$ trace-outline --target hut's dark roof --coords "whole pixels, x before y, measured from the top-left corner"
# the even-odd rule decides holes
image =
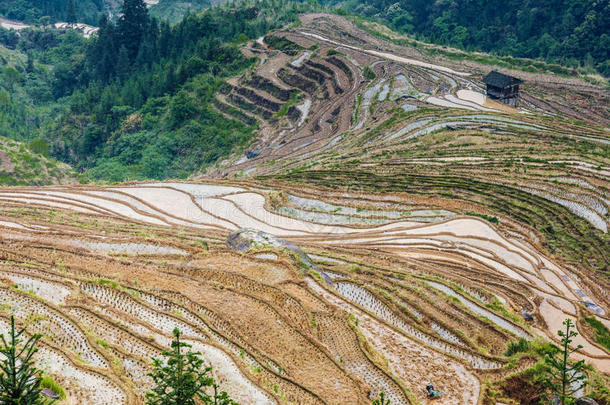
[[[485,84],[500,88],[503,88],[522,83],[522,80],[508,75],[506,75],[496,71],[492,71],[482,79]]]

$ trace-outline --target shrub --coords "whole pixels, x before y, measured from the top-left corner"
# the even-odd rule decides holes
[[[363,70],[363,75],[366,80],[371,81],[375,79],[376,77],[376,75],[374,71],[368,66],[366,66]]]
[[[52,391],[62,400],[66,398],[66,395],[64,390],[52,377],[47,375],[42,378],[41,382],[41,386],[42,388],[46,388]]]
[[[514,342],[508,342],[506,351],[505,351],[504,355],[506,356],[510,356],[516,353],[524,353],[529,351],[531,347],[530,344],[525,338],[521,337],[518,341]]]

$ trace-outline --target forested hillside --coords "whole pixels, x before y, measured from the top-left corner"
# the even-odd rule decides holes
[[[541,58],[575,67],[580,65],[595,69],[606,76],[610,76],[610,2],[595,0],[564,1],[560,0],[463,0],[459,1],[449,0],[430,1],[426,0],[350,0],[344,1],[326,0],[327,4],[338,5],[345,11],[366,18],[374,18],[400,32],[410,34],[422,40],[473,50],[531,58]]]
[[[107,9],[104,0],[0,0],[0,16],[15,20],[31,23],[41,23],[46,24],[58,21],[79,22],[96,25],[102,13]]]
[[[176,23],[188,12],[193,13],[201,11],[209,7],[214,4],[224,2],[222,1],[198,0],[161,0],[156,4],[152,5],[149,10],[151,16],[161,19],[170,21],[170,23]]]
[[[62,32],[46,28],[15,31],[0,30],[0,135],[20,141],[45,140],[52,155],[94,178],[119,181],[129,179],[186,177],[222,160],[233,151],[244,149],[256,136],[257,124],[253,121],[232,119],[213,107],[213,100],[227,79],[253,67],[257,59],[246,58],[240,49],[246,42],[297,20],[298,13],[321,10],[316,3],[269,0],[258,2],[240,2],[210,8],[199,14],[191,13],[175,25],[153,16],[165,7],[177,16],[194,4],[204,7],[207,1],[181,2],[161,1],[149,11],[142,0],[126,0],[121,18],[100,18],[100,33],[89,40],[73,32]],[[608,34],[603,32],[607,22],[607,4],[585,0],[567,5],[507,3],[504,8],[494,2],[479,4],[475,2],[431,3],[413,0],[390,4],[380,1],[342,3],[343,9],[387,22],[396,29],[438,42],[461,46],[468,49],[481,49],[585,65],[608,74]],[[59,4],[73,4],[27,0],[12,1],[0,0],[2,9],[39,10],[43,15]],[[77,1],[78,9],[101,10],[103,1],[93,7]],[[24,14],[13,18],[32,20]],[[554,21],[547,25],[538,21]]]
[[[251,66],[255,61],[244,57],[238,49],[242,43],[295,20],[299,12],[311,9],[307,4],[278,1],[264,1],[251,6],[244,3],[222,8],[216,7],[198,15],[192,14],[175,26],[151,18],[142,0],[126,0],[124,14],[116,23],[102,19],[98,36],[88,42],[72,33],[63,34],[33,30],[22,35],[17,44],[9,44],[11,35],[0,35],[8,46],[17,47],[13,63],[7,60],[1,79],[4,90],[2,113],[9,123],[2,134],[17,139],[43,138],[50,146],[51,154],[96,178],[115,180],[146,178],[185,177],[226,155],[235,148],[246,144],[254,135],[255,126],[249,126],[225,116],[212,108],[210,102],[226,78]],[[35,121],[27,120],[25,116],[33,116]]]

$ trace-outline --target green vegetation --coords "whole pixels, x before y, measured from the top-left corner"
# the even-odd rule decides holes
[[[564,323],[566,329],[558,331],[561,341],[560,347],[541,339],[530,341],[521,338],[516,342],[508,342],[505,354],[511,358],[510,364],[516,364],[517,360],[523,357],[536,359],[536,363],[531,367],[514,374],[510,374],[504,379],[493,384],[488,383],[484,395],[489,398],[510,398],[520,403],[547,403],[554,398],[562,404],[574,404],[572,394],[585,384],[589,386],[587,396],[593,398],[601,404],[607,403],[610,398],[610,391],[607,384],[607,377],[600,375],[581,361],[571,362],[569,357],[577,348],[567,347],[576,335],[573,323],[567,319]]]
[[[281,117],[286,116],[290,108],[298,104],[301,98],[301,96],[300,92],[292,92],[289,99],[285,104],[284,103],[278,112],[276,113],[276,117]]]
[[[610,351],[610,332],[605,326],[602,322],[593,317],[585,317],[585,321],[594,329],[596,342],[604,347]]]
[[[0,335],[2,342],[0,349],[3,358],[0,362],[0,403],[8,405],[17,405],[21,404],[36,405],[48,404],[53,402],[41,396],[42,386],[42,382],[41,371],[36,369],[33,363],[33,356],[38,350],[35,346],[42,336],[39,334],[33,334],[25,341],[25,328],[16,331],[14,317],[11,316],[10,324],[11,324],[8,336]]]
[[[563,323],[565,326],[565,331],[559,330],[558,334],[561,338],[561,347],[544,354],[544,363],[546,368],[542,377],[541,381],[551,392],[555,396],[559,398],[561,405],[571,403],[574,399],[573,394],[580,390],[586,383],[587,376],[584,372],[587,368],[583,359],[573,363],[568,362],[570,354],[584,347],[579,345],[572,349],[570,347],[573,338],[579,334],[572,329],[576,327],[568,317]]]
[[[46,375],[42,378],[41,382],[41,386],[43,389],[46,388],[52,391],[58,396],[60,400],[66,399],[66,395],[64,389],[50,376]]]
[[[517,353],[527,353],[531,349],[531,345],[527,339],[521,337],[518,341],[514,342],[515,341],[508,342],[506,350],[504,354],[505,356],[509,357]]]
[[[385,394],[384,392],[380,392],[378,396],[372,403],[372,405],[390,405],[391,401],[390,400],[385,398]]]
[[[177,327],[173,332],[174,338],[171,344],[171,350],[162,351],[166,360],[153,358],[153,370],[149,375],[153,380],[154,388],[146,394],[147,405],[193,405],[198,404],[231,405],[238,404],[231,399],[225,391],[218,393],[218,387],[211,375],[212,367],[203,367],[203,361],[199,352],[188,351],[184,353],[183,349],[188,349],[192,346],[180,340],[181,334]],[[210,387],[213,389],[213,395],[207,394],[206,389]]]
[[[327,56],[331,56],[336,55],[345,56],[345,54],[336,50],[337,49],[329,49],[327,52]]]
[[[125,0],[122,17],[116,22],[101,18],[99,34],[88,41],[73,32],[62,34],[52,30],[23,30],[18,37],[5,30],[0,30],[0,41],[7,65],[0,76],[0,116],[7,124],[0,127],[0,135],[22,141],[40,140],[47,143],[50,155],[71,165],[91,178],[115,181],[151,178],[184,178],[227,156],[231,151],[243,149],[254,137],[256,123],[251,119],[228,118],[214,108],[215,96],[227,77],[235,75],[250,67],[255,60],[245,58],[239,50],[239,44],[294,21],[299,12],[311,10],[314,6],[307,3],[265,0],[253,6],[245,2],[234,3],[229,7],[213,7],[200,14],[187,14],[181,22],[173,26],[150,17],[142,0]],[[44,146],[38,141],[36,147]]]
[[[394,30],[411,35],[418,39],[442,45],[448,45],[471,51],[475,50],[525,58],[537,58],[566,65],[575,68],[581,66],[591,72],[597,71],[606,76],[610,76],[610,35],[607,31],[610,3],[593,0],[584,0],[572,2],[553,1],[515,0],[504,2],[497,0],[483,1],[432,2],[421,0],[392,2],[381,0],[362,1],[358,0],[325,0],[326,5],[339,5],[341,13],[349,13],[386,24]]]
[[[303,49],[301,46],[283,37],[273,36],[274,35],[269,35],[264,38],[264,42],[272,48],[280,50],[290,55],[296,55],[299,51]]]
[[[27,146],[21,143],[0,137],[0,186],[5,185],[14,186],[37,185],[46,185],[64,183],[75,183],[80,176],[75,173],[68,165],[49,158],[45,157],[44,142],[39,140],[34,141]],[[34,152],[32,149],[36,149],[39,153]]]
[[[38,138],[42,139],[48,125],[65,107],[68,100],[60,99],[60,94],[54,91],[54,87],[64,82],[74,82],[77,75],[67,68],[66,58],[81,60],[85,52],[87,41],[75,32],[69,31],[63,34],[56,30],[21,30],[17,35],[15,31],[6,31],[0,27],[0,123],[0,135],[20,141],[31,141]],[[60,70],[52,68],[56,65]]]
[[[101,13],[108,11],[107,5],[112,3],[101,0],[24,0],[0,0],[0,16],[15,20],[24,21],[29,23],[45,25],[58,21],[75,22],[82,22],[92,25],[96,25],[99,20]]]
[[[465,213],[466,215],[479,217],[484,219],[490,222],[495,224],[499,223],[499,219],[497,217],[484,214],[477,213],[468,211],[468,212]]]
[[[149,10],[150,14],[156,18],[166,20],[172,23],[178,23],[186,14],[199,12],[211,6],[211,0],[161,0],[156,4],[151,6]]]
[[[366,66],[363,70],[363,74],[364,78],[368,81],[373,81],[376,77],[376,75],[374,71],[368,66]]]

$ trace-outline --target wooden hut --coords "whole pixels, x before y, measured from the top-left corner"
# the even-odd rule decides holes
[[[496,71],[492,71],[482,79],[487,86],[487,96],[493,99],[514,107],[518,107],[519,86],[523,81],[519,79]]]

